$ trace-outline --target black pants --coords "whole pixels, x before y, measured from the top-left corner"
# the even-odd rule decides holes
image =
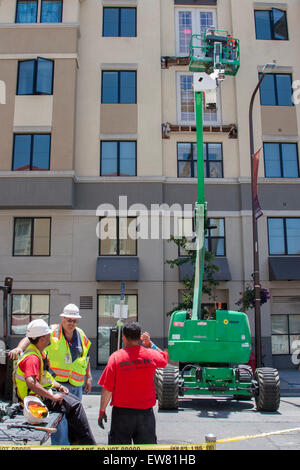
[[[88,422],[86,414],[82,404],[75,395],[70,393],[68,394],[63,394],[64,398],[61,404],[55,403],[48,399],[44,400],[47,407],[50,411],[61,413],[64,413],[68,422],[69,435],[69,439],[71,444],[88,445],[95,445],[96,443]]]
[[[113,407],[112,411],[111,426],[108,442],[109,445],[113,445],[132,444],[132,440],[134,444],[155,444],[157,443],[155,419],[153,408],[144,410],[138,409],[134,409]]]

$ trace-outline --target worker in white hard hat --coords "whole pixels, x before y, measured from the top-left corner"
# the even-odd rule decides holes
[[[47,356],[44,351],[50,344],[50,336],[52,331],[44,320],[38,319],[28,323],[26,334],[29,343],[20,359],[18,360],[15,372],[15,380],[18,398],[22,401],[29,395],[35,395],[41,398],[49,410],[65,414],[68,425],[69,433],[69,442],[79,444],[94,445],[95,441],[93,435],[89,426],[87,418],[81,402],[76,396],[69,392],[68,388],[56,381],[52,376],[48,370],[48,365]]]
[[[51,343],[46,349],[51,369],[54,373],[57,382],[61,383],[68,388],[70,392],[77,396],[81,401],[83,389],[86,393],[90,393],[92,386],[92,377],[88,353],[91,343],[83,331],[77,326],[78,322],[81,317],[78,307],[74,304],[67,304],[60,315],[62,323],[51,326]],[[57,429],[57,433],[51,435],[51,441],[53,445],[68,445],[68,432],[66,420],[62,420]],[[12,359],[16,359],[25,349],[30,344],[26,337],[21,340],[16,348],[12,350],[9,354]]]

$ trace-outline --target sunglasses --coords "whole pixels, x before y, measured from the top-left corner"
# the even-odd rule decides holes
[[[79,321],[77,319],[73,319],[65,318],[65,320],[69,323],[75,323],[75,324]]]

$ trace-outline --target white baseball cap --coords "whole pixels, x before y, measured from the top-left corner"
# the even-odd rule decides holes
[[[27,325],[26,336],[30,338],[35,338],[43,336],[48,334],[52,331],[51,329],[45,321],[41,319],[37,319],[32,321]]]
[[[79,308],[74,304],[69,304],[65,306],[63,312],[59,315],[62,317],[80,319],[78,318],[82,318],[79,314]]]

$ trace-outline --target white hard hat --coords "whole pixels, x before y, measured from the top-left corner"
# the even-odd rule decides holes
[[[35,338],[43,336],[48,334],[52,331],[51,329],[45,321],[41,319],[37,319],[32,321],[27,325],[26,336],[30,338]]]
[[[42,423],[48,418],[49,414],[48,410],[44,403],[37,397],[32,395],[31,395],[24,397],[24,407],[23,412],[24,416],[28,423],[33,424],[33,425]],[[33,415],[30,409],[30,405],[38,405],[43,408],[45,412],[41,413],[40,417]]]
[[[82,317],[79,314],[79,308],[74,304],[67,304],[69,305],[65,306],[63,312],[59,315],[62,317],[70,318],[74,318],[78,319]]]

